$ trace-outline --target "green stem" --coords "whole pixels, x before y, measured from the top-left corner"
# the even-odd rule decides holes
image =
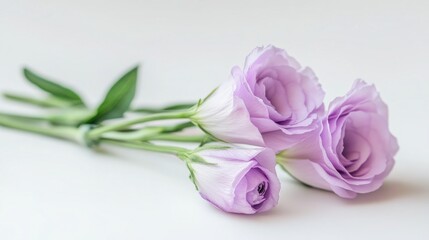
[[[0,117],[13,118],[22,121],[48,121],[51,120],[47,117],[41,116],[30,116],[14,114],[2,113],[0,111]]]
[[[145,140],[159,140],[164,141],[183,142],[192,142],[199,143],[203,141],[206,137],[206,135],[186,135],[168,134],[159,134],[161,135],[156,135]]]
[[[195,126],[190,122],[183,123],[171,126],[152,126],[143,128],[138,130],[134,130],[129,132],[108,132],[104,133],[101,137],[103,138],[119,140],[129,141],[144,140],[142,141],[150,140],[159,135],[163,133],[168,133],[177,132],[181,131],[186,128]]]
[[[158,135],[162,132],[162,128],[158,127],[146,127],[148,128],[143,128],[139,130],[128,132],[107,132],[101,135],[101,138],[110,139],[120,140],[125,141],[132,141],[145,140],[153,136]]]
[[[101,143],[105,143],[123,147],[138,149],[142,149],[144,150],[156,152],[165,153],[176,155],[183,153],[189,152],[189,150],[185,148],[178,147],[172,146],[165,146],[157,145],[146,142],[129,142],[114,140],[103,139],[102,138]]]
[[[183,110],[188,109],[194,106],[196,104],[194,103],[179,103],[181,104],[176,104],[168,105],[164,107],[142,107],[134,109],[132,109],[129,111],[135,112],[152,114],[155,113],[162,113],[166,112],[171,111]]]
[[[91,139],[96,139],[100,138],[103,134],[108,132],[120,130],[136,124],[144,123],[152,121],[160,120],[177,119],[185,119],[190,118],[193,114],[193,108],[183,112],[175,112],[161,113],[143,116],[141,117],[129,120],[125,120],[114,124],[102,126],[90,131],[87,136]]]
[[[141,113],[150,114],[159,113],[163,113],[167,111],[162,109],[164,108],[160,108],[144,107],[140,107],[142,108],[130,109],[131,112]]]
[[[19,120],[18,118],[8,117],[4,116],[0,116],[0,126],[8,127],[8,128],[20,130],[39,134],[57,138],[69,140],[77,142],[79,141],[79,130],[75,128],[67,127],[44,127],[40,125],[31,124],[26,121]]]
[[[187,128],[195,127],[195,125],[191,122],[186,122],[175,125],[169,126],[163,126],[163,131],[161,132],[165,133],[178,132],[183,130]]]
[[[13,118],[12,117],[0,116],[0,125],[8,128],[20,130],[24,131],[48,136],[72,141],[76,142],[80,142],[81,133],[79,129],[71,127],[45,127],[40,125],[30,124],[30,123]],[[157,152],[168,153],[176,155],[185,153],[190,151],[188,149],[174,146],[160,146],[145,142],[124,141],[120,140],[106,139],[101,139],[100,142],[103,143],[108,143],[116,145],[130,148],[134,148]]]
[[[3,96],[7,99],[18,102],[37,106],[41,107],[54,108],[62,108],[69,107],[73,104],[55,98],[41,99],[25,96],[20,94],[10,93],[3,93]]]

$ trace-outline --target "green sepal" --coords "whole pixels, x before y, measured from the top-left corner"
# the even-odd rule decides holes
[[[203,103],[205,101],[203,99],[199,99],[196,105],[198,109]]]
[[[195,153],[195,151],[192,151],[188,152],[181,152],[176,155],[185,162],[188,169],[190,173],[189,177],[190,179],[193,183],[196,188],[196,190],[198,190],[198,186],[197,181],[195,174],[195,170],[193,169],[192,164],[196,163],[197,164],[213,165],[213,166],[217,164],[208,162],[202,157]]]
[[[196,154],[190,154],[188,157],[189,160],[193,163],[197,163],[207,165],[216,165],[216,164],[208,162],[202,157]]]
[[[196,148],[198,149],[193,150],[193,153],[197,153],[204,150],[225,150],[231,148],[230,146],[226,146],[218,145],[212,144],[214,145],[206,145]]]
[[[25,77],[28,81],[36,86],[42,90],[58,98],[65,100],[69,102],[73,105],[80,106],[85,106],[84,102],[78,93],[69,88],[59,84],[51,80],[49,80],[35,73],[27,68],[23,68],[23,73]]]
[[[211,142],[215,141],[217,141],[210,136],[206,135],[205,136],[201,142],[200,141],[199,147],[202,147]]]
[[[190,162],[188,161],[186,161],[186,165],[189,171],[190,175],[189,174],[189,179],[191,180],[194,185],[196,190],[199,191],[198,185],[197,184],[197,180],[195,175],[194,170]]]
[[[200,105],[206,101],[208,99],[217,91],[219,87],[217,87],[211,91],[202,101]]]
[[[213,135],[209,132],[199,123],[198,122],[197,120],[191,118],[191,122],[207,135],[213,140],[220,142],[228,143],[225,141],[220,139]]]
[[[227,142],[221,139],[220,139],[213,135],[208,131],[199,123],[198,118],[197,119],[194,115],[198,113],[198,110],[201,106],[218,88],[215,88],[207,97],[203,99],[199,99],[196,105],[193,106],[194,110],[192,110],[196,113],[193,115],[192,115],[190,119],[192,123],[205,133],[210,138],[213,140],[220,142]],[[206,143],[201,143],[200,147],[201,146],[205,144]]]
[[[208,162],[202,157],[197,154],[198,150],[197,148],[196,150],[184,152],[179,153],[178,156],[181,159],[187,163],[196,163],[210,165],[216,165],[216,164]]]

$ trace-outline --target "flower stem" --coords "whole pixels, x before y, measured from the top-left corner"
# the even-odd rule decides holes
[[[158,135],[162,135],[164,133],[170,133],[177,132],[181,131],[186,128],[195,126],[190,122],[186,122],[175,125],[171,126],[153,126],[145,127],[141,129],[128,132],[107,132],[102,135],[101,138],[120,140],[127,141],[135,141],[139,140],[141,141],[145,141],[153,139],[155,140]]]
[[[50,120],[49,117],[39,116],[32,116],[20,115],[16,114],[2,113],[0,111],[0,117],[5,117],[10,119],[11,118],[16,119],[22,121],[48,121]]]
[[[4,116],[0,116],[0,126],[2,126],[10,128],[39,134],[53,137],[72,141],[77,142],[79,141],[79,131],[77,128],[67,127],[45,127],[41,125],[32,124],[27,121],[20,120],[19,118],[15,118],[10,116],[6,116],[2,115]]]
[[[37,106],[41,107],[52,108],[64,108],[72,106],[73,105],[69,102],[63,101],[59,99],[56,98],[42,99],[30,97],[24,95],[13,93],[3,93],[3,96],[7,99],[18,102]]]
[[[195,125],[191,122],[185,122],[176,125],[168,126],[164,126],[162,127],[163,131],[163,133],[165,133],[178,132],[183,130],[187,128],[195,127]]]
[[[191,109],[181,112],[170,112],[148,115],[133,119],[129,120],[125,120],[114,124],[102,126],[92,130],[88,134],[89,139],[97,139],[101,137],[105,133],[120,130],[136,124],[144,123],[152,121],[160,120],[177,119],[185,119],[190,118],[193,114],[193,109]]]
[[[194,103],[182,103],[178,104],[174,104],[162,107],[157,107],[159,108],[153,107],[142,107],[134,109],[132,109],[129,111],[135,112],[152,114],[155,113],[161,113],[171,111],[183,110],[188,109],[194,106],[196,104]]]
[[[151,143],[145,142],[130,142],[114,140],[107,139],[103,139],[102,138],[101,143],[105,143],[123,147],[138,149],[141,149],[154,152],[166,153],[176,155],[183,153],[189,152],[189,150],[185,148],[178,147],[172,146],[166,146],[156,145]]]
[[[156,135],[145,140],[159,140],[164,141],[183,142],[190,142],[201,143],[206,137],[206,135],[186,135],[168,134],[158,134],[160,135]]]

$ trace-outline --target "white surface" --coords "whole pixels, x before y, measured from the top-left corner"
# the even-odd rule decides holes
[[[193,100],[203,96],[227,77],[232,66],[242,64],[246,55],[256,46],[270,43],[286,49],[303,64],[313,68],[327,92],[327,101],[346,92],[355,78],[360,77],[375,84],[390,107],[392,132],[398,137],[401,148],[395,169],[379,191],[350,201],[341,199],[330,193],[302,187],[281,174],[282,187],[280,203],[272,212],[254,216],[226,215],[201,199],[188,179],[186,168],[173,157],[131,150],[107,149],[102,153],[97,153],[69,143],[0,128],[0,240],[32,239],[51,240],[63,239],[316,239],[429,239],[428,221],[429,217],[429,127],[429,84],[427,71],[429,56],[429,4],[425,1],[230,1],[54,1],[0,1],[0,89],[36,93],[25,82],[20,73],[21,66],[27,65],[38,71],[54,77],[81,91],[87,100],[95,105],[114,79],[136,63],[142,63],[138,99],[135,103],[162,104],[177,100]],[[20,110],[22,106],[0,100],[0,110]]]

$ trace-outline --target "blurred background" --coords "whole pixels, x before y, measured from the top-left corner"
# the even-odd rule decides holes
[[[142,237],[149,239],[196,235],[208,237],[284,237],[295,239],[318,236],[324,238],[342,235],[346,238],[378,237],[426,239],[429,235],[423,222],[429,220],[428,194],[429,94],[428,68],[429,56],[429,2],[416,0],[336,1],[289,0],[285,1],[210,1],[172,0],[168,1],[24,0],[0,0],[0,91],[8,90],[32,94],[38,93],[24,81],[20,68],[25,66],[79,90],[88,102],[95,105],[100,101],[113,81],[136,64],[141,65],[137,98],[134,105],[161,105],[177,101],[193,101],[204,96],[228,77],[232,66],[242,66],[246,56],[254,47],[271,44],[285,49],[304,66],[309,66],[314,70],[327,94],[326,103],[348,91],[356,77],[374,83],[389,106],[391,130],[398,138],[401,149],[397,157],[397,165],[381,193],[356,200],[356,204],[343,201],[328,193],[303,188],[285,180],[278,212],[271,215],[248,219],[219,213],[201,201],[186,178],[186,169],[178,162],[176,170],[152,161],[151,169],[140,165],[136,171],[134,164],[142,164],[136,152],[120,152],[116,158],[136,159],[125,166],[114,160],[105,165],[103,158],[62,142],[0,129],[0,239],[137,239]],[[18,105],[1,100],[0,109],[19,111]],[[62,159],[60,168],[52,154]],[[156,154],[147,154],[145,158],[158,158]],[[87,159],[100,159],[88,164]],[[105,189],[103,193],[94,194],[99,189]],[[214,227],[217,233],[211,236]]]

